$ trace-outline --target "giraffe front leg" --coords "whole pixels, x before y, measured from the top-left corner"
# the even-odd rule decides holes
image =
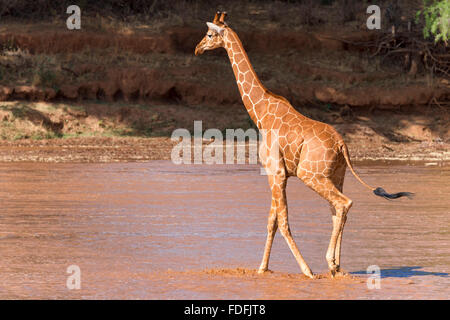
[[[268,271],[268,267],[271,249],[275,233],[276,233],[277,227],[277,218],[275,202],[276,201],[272,200],[271,210],[270,210],[267,227],[267,237],[264,252],[263,258],[260,266],[257,272],[261,274],[267,271]]]
[[[280,203],[280,191],[283,185],[286,186],[286,177],[283,173],[285,171],[280,171],[281,174],[276,175],[270,174],[268,175],[268,181],[272,192],[272,196],[271,207],[268,219],[267,230],[267,237],[262,261],[258,271],[261,274],[268,271],[268,267],[271,249],[274,237],[277,230],[277,213],[279,209]],[[269,171],[269,174],[274,172]]]
[[[293,238],[289,227],[288,218],[288,213],[286,195],[286,179],[284,168],[279,168],[278,173],[280,174],[269,177],[269,181],[271,186],[272,194],[272,202],[275,207],[276,216],[276,220],[279,229],[283,237],[287,243],[290,249],[301,269],[304,274],[311,278],[315,278],[311,270],[302,256]]]

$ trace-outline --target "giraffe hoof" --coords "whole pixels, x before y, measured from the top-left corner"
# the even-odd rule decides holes
[[[256,272],[259,274],[262,274],[273,273],[271,270],[267,269],[260,269]]]
[[[335,273],[336,277],[337,276],[343,277],[348,275],[348,273],[343,270],[339,268]]]
[[[338,268],[335,264],[334,266],[330,267],[329,273],[331,278],[334,279],[337,274],[339,273]]]
[[[309,270],[310,271],[304,272],[303,272],[305,276],[309,277],[311,279],[316,279],[317,277],[317,275],[316,275]]]

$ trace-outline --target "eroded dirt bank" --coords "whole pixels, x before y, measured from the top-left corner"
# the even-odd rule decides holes
[[[219,140],[226,138],[226,129],[233,128],[254,129],[244,106],[200,107],[191,107],[179,104],[167,105],[151,105],[143,104],[86,102],[74,103],[55,103],[13,101],[0,103],[0,161],[81,162],[97,162],[167,160],[171,159],[172,148],[180,142],[170,138],[174,130],[184,127],[194,134],[194,121],[201,121],[202,132],[208,129],[219,129],[222,135]],[[363,109],[352,110],[348,108],[319,108],[315,110],[307,110],[309,116],[331,124],[342,134],[349,147],[353,159],[359,161],[423,161],[439,164],[450,160],[449,128],[448,122],[436,107],[429,107],[426,114],[412,110],[409,115],[387,110],[380,111]],[[212,140],[202,140],[205,148]]]
[[[204,34],[204,28],[172,27],[157,33],[136,31],[129,34],[82,31],[76,33],[53,28],[40,32],[38,27],[25,26],[21,29],[4,27],[4,31],[0,34],[0,43],[5,50],[0,58],[0,66],[6,68],[0,84],[0,101],[17,100],[42,101],[94,99],[110,101],[153,101],[180,102],[190,105],[232,105],[241,102],[226,54],[222,51],[207,52],[204,57],[193,57],[194,47]],[[450,99],[450,85],[448,79],[430,78],[424,75],[416,75],[405,78],[402,61],[396,61],[393,66],[380,67],[381,59],[370,55],[370,50],[364,47],[348,45],[348,41],[363,43],[375,37],[375,33],[365,32],[333,33],[327,30],[314,32],[281,30],[276,29],[262,32],[241,30],[240,34],[257,73],[269,89],[284,96],[296,106],[314,103],[397,109],[403,106],[437,104],[446,105]],[[18,70],[22,75],[20,79],[17,75]]]

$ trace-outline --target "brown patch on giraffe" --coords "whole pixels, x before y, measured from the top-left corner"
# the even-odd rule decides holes
[[[244,92],[246,92],[250,91],[251,87],[251,84],[249,82],[245,81],[246,82],[243,82],[242,86],[241,86]]]
[[[278,106],[276,113],[278,117],[282,117],[286,114],[287,114],[289,110],[288,106],[284,103],[279,103]]]
[[[245,73],[244,77],[245,81],[246,82],[250,84],[251,86],[253,76],[251,72],[250,72],[247,67],[246,70],[241,70],[241,68],[239,68],[238,72],[243,73]]]
[[[275,117],[273,115],[267,114],[261,119],[261,123],[262,123],[264,128],[267,128],[269,130],[275,130],[279,128],[277,127],[272,126],[273,122],[274,124]],[[255,109],[256,111],[256,108]]]
[[[240,46],[236,43],[234,43],[231,45],[231,49],[235,52],[240,52],[239,47]]]
[[[233,64],[232,67],[233,70],[236,74],[238,72],[238,68],[237,64]]]
[[[257,99],[263,96],[263,95],[266,91],[261,87],[257,84],[253,84],[252,95]],[[267,105],[267,102],[266,103]]]
[[[240,73],[239,76],[238,80],[239,80],[240,83],[241,81],[241,85],[245,80],[245,78],[243,73]]]
[[[244,56],[242,53],[238,53],[234,55],[234,61],[238,64],[243,61],[245,57]]]
[[[267,108],[267,105],[262,101],[260,102],[256,104],[255,103],[254,109],[256,113],[260,113],[264,111],[265,108]]]
[[[250,98],[246,95],[242,97],[242,102],[243,100],[244,105],[250,104],[251,103]]]
[[[283,148],[284,157],[289,159],[292,163],[296,163],[291,159],[294,159],[294,156],[297,151],[297,149],[295,149],[289,144],[285,145],[280,145],[285,148]],[[294,167],[293,169],[295,169]]]
[[[284,148],[288,143],[287,144],[287,140],[285,136],[280,136],[280,141],[279,139],[280,143],[280,146]]]

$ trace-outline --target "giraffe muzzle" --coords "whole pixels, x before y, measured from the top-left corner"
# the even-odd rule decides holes
[[[195,52],[194,52],[196,56],[199,55],[203,54],[204,50],[200,45],[197,45],[195,49]]]

